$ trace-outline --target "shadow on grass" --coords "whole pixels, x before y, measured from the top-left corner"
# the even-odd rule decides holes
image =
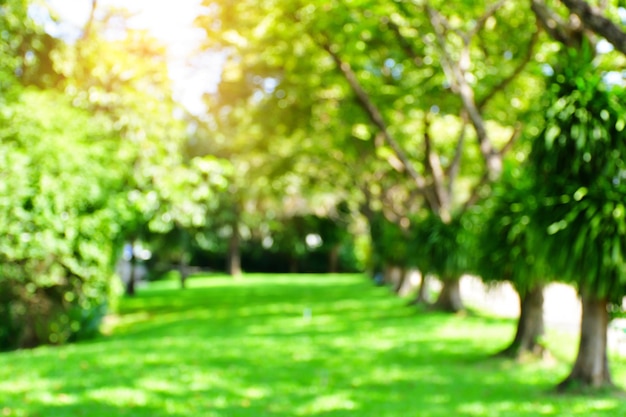
[[[0,413],[11,416],[189,416],[397,416],[416,415],[428,417],[469,416],[613,416],[626,414],[622,400],[610,395],[593,398],[576,396],[556,397],[545,393],[568,369],[564,364],[547,365],[538,363],[520,365],[508,360],[485,359],[513,336],[513,322],[471,315],[464,317],[412,310],[384,289],[373,287],[365,278],[355,275],[337,276],[254,276],[234,282],[221,277],[191,279],[189,290],[166,288],[167,283],[143,289],[136,299],[124,300],[117,330],[110,337],[66,347],[37,349],[0,355]]]

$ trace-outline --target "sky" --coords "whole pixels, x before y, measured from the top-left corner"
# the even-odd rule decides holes
[[[213,54],[192,60],[191,56],[202,40],[202,31],[193,26],[193,20],[201,9],[200,0],[98,0],[98,8],[110,6],[125,8],[136,14],[130,23],[135,27],[147,29],[168,47],[168,68],[173,81],[175,98],[191,112],[199,114],[206,110],[201,99],[203,92],[213,92],[219,82],[223,59],[223,55]],[[91,0],[47,0],[48,4],[58,13],[65,23],[60,27],[50,28],[50,31],[71,39],[79,34],[90,14]]]

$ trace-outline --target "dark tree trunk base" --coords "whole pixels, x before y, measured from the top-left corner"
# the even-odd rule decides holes
[[[299,263],[296,257],[294,256],[290,258],[289,263],[289,272],[293,274],[294,274],[299,272]]]
[[[393,286],[393,292],[398,295],[400,295],[400,293],[401,289],[404,284],[407,274],[405,269],[401,267],[394,267],[393,280],[392,284]]]
[[[136,272],[137,264],[135,256],[134,257],[134,253],[129,261],[130,269],[130,273],[128,278],[128,282],[126,283],[125,294],[130,297],[134,297],[136,294]],[[134,249],[134,244],[133,247]]]
[[[227,273],[233,277],[237,278],[242,275],[241,262],[240,242],[239,231],[236,222],[233,227],[233,231],[229,241],[228,257],[227,262]]]
[[[587,294],[582,294],[582,310],[581,333],[577,357],[570,375],[556,387],[558,391],[580,391],[604,389],[614,389],[608,365],[607,346],[607,329],[609,320],[607,300]]]
[[[339,245],[334,245],[331,249],[329,255],[329,259],[328,272],[331,273],[337,273],[339,270],[339,257],[341,246]]]
[[[430,306],[430,300],[428,295],[429,293],[429,278],[430,278],[428,274],[421,274],[421,280],[419,285],[417,294],[415,298],[409,302],[410,306],[417,305],[421,305]]]
[[[188,270],[187,266],[183,265],[180,270],[180,283],[181,289],[186,289],[186,283],[189,273],[188,275]]]
[[[455,313],[457,313],[465,309],[462,301],[460,289],[460,278],[456,278],[454,279],[446,279],[442,280],[443,285],[437,301],[432,306],[433,310]]]
[[[547,359],[551,359],[550,353],[544,345],[540,343],[527,344],[523,343],[513,343],[497,353],[493,356],[522,360],[529,357]]]
[[[543,292],[544,285],[538,285],[520,295],[520,316],[518,320],[516,333],[514,339],[509,346],[497,353],[497,356],[516,358],[520,358],[528,356],[539,357],[545,357],[548,353],[546,349],[541,343],[541,339],[545,332],[543,313],[543,305],[544,301]]]

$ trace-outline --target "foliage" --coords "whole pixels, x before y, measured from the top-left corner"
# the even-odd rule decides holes
[[[310,214],[306,215],[295,215],[287,218],[275,219],[266,224],[263,231],[254,235],[245,244],[243,248],[244,268],[248,271],[279,272],[328,272],[333,268],[337,268],[342,271],[354,271],[359,269],[353,253],[352,238],[347,229],[347,225],[340,218],[323,217]]]
[[[3,318],[0,333],[0,344],[3,348],[42,343],[60,343],[84,334],[91,322],[102,318],[102,314],[92,317],[106,302],[111,290],[111,266],[116,254],[116,194],[121,192],[123,172],[111,169],[110,162],[116,158],[116,149],[107,129],[84,112],[77,110],[64,98],[52,93],[30,91],[20,94],[20,100],[2,111],[3,127],[0,131],[0,154],[3,180],[0,184],[0,221],[4,238],[0,244],[0,285],[3,301],[0,312]]]
[[[532,244],[533,229],[539,226],[530,223],[535,217],[538,202],[531,190],[533,185],[529,180],[531,178],[523,168],[509,166],[494,186],[494,190],[488,198],[472,209],[468,224],[476,235],[476,241],[473,251],[471,269],[487,283],[507,281],[511,282],[522,296],[527,290],[540,283],[549,281],[549,269],[542,265]]]
[[[377,272],[385,265],[406,266],[409,261],[409,254],[407,250],[407,245],[409,236],[408,231],[403,229],[400,225],[390,220],[381,212],[374,212],[370,221],[370,229],[372,252],[371,256],[374,264],[373,267]]]
[[[95,417],[122,414],[156,417],[193,414],[212,416],[228,415],[249,416],[276,415],[397,416],[413,409],[428,417],[487,415],[569,417],[623,415],[626,411],[622,397],[607,394],[592,398],[578,395],[558,396],[547,393],[548,386],[566,370],[565,362],[571,357],[571,350],[551,363],[516,363],[506,360],[484,360],[504,342],[513,328],[511,321],[477,316],[462,317],[436,314],[420,314],[402,307],[405,301],[391,296],[387,290],[374,287],[361,275],[247,275],[239,283],[222,275],[191,278],[187,290],[179,290],[176,282],[158,282],[140,291],[135,299],[125,299],[110,336],[85,344],[0,354],[0,395],[4,414],[15,416],[36,414],[42,417],[87,414]],[[551,348],[572,347],[571,337],[551,333],[547,339]],[[626,364],[622,358],[615,363],[616,378],[623,384],[626,379]],[[310,308],[310,319],[303,313]]]
[[[37,7],[27,0],[5,0],[0,5],[0,94],[1,92],[0,102],[17,94],[20,86],[52,87],[60,80],[53,67],[53,54],[60,41],[47,34],[41,26],[34,22],[30,15],[32,10]]]
[[[207,4],[206,12],[197,22],[207,33],[207,47],[222,50],[228,59],[219,91],[209,107],[217,120],[229,119],[237,137],[241,126],[249,126],[246,137],[255,136],[281,143],[286,150],[298,145],[298,158],[304,162],[302,174],[319,182],[330,182],[335,190],[361,202],[364,197],[357,192],[367,189],[374,194],[380,194],[380,189],[393,189],[406,204],[416,204],[416,186],[407,174],[411,169],[430,182],[429,157],[423,138],[425,118],[432,117],[437,128],[431,148],[443,171],[451,173],[458,155],[463,155],[461,172],[465,180],[456,182],[453,173],[446,185],[454,194],[449,203],[457,206],[469,197],[468,187],[475,186],[484,170],[475,138],[470,132],[464,145],[457,146],[460,129],[449,128],[468,123],[460,114],[461,103],[442,64],[444,55],[457,56],[461,47],[454,35],[476,23],[484,5],[462,4],[453,8],[438,4],[453,25],[445,46],[440,46],[422,4],[407,4],[389,1],[372,4],[368,2],[345,3],[334,1],[316,5],[284,0],[265,4],[261,8],[254,2]],[[476,99],[496,145],[500,146],[509,134],[519,111],[527,110],[532,92],[537,91],[535,74],[527,73],[518,81],[515,76],[532,50],[532,13],[520,13],[515,6],[501,8],[471,42],[472,69],[466,68],[476,90]],[[379,110],[385,129],[373,122],[363,101],[342,73],[349,67],[371,106]],[[398,150],[380,135],[393,136],[408,160],[399,160]],[[513,42],[494,42],[504,33],[521,35]],[[379,187],[387,175],[397,180],[389,187]]]
[[[430,213],[424,217],[415,219],[411,231],[411,240],[410,249],[413,256],[409,261],[423,272],[437,275],[442,279],[455,279],[468,272],[471,264],[470,259],[474,256],[473,249],[473,242],[474,236],[466,223],[468,218],[467,214],[455,216],[450,222],[445,222],[437,215]]]
[[[569,51],[552,77],[547,98],[546,125],[540,136],[535,141],[529,158],[536,183],[535,194],[541,198],[537,218],[541,227],[535,243],[556,274],[578,284],[581,290],[619,301],[624,294],[626,279],[626,248],[623,243],[626,236],[626,224],[624,202],[626,195],[625,171],[626,137],[626,95],[622,87],[607,85],[602,75],[595,69],[588,52],[584,48],[581,52]]]

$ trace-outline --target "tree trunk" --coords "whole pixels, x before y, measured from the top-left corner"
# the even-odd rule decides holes
[[[385,285],[389,285],[392,281],[392,276],[393,268],[388,265],[384,265],[383,268],[383,274],[382,272],[383,278],[383,284]]]
[[[189,263],[186,254],[183,254],[180,260],[179,268],[180,274],[180,280],[181,288],[184,289],[186,288],[186,281],[188,277],[189,273]]]
[[[289,259],[289,272],[294,274],[299,272],[299,264],[298,260],[297,255],[291,255]]]
[[[460,285],[460,278],[447,278],[442,280],[442,288],[437,300],[432,307],[436,310],[456,313],[464,309],[461,296]]]
[[[396,273],[396,278],[393,284],[393,288],[394,292],[398,295],[402,295],[401,291],[405,284],[408,279],[408,272],[405,268],[399,267]]]
[[[334,273],[338,272],[339,266],[339,257],[340,245],[337,244],[332,247],[329,253],[329,259],[328,272],[330,273]]]
[[[186,289],[186,281],[188,277],[189,273],[190,256],[189,251],[190,243],[189,241],[190,239],[187,233],[183,231],[181,246],[181,256],[179,262],[179,269],[181,289]]]
[[[543,312],[544,297],[543,294],[544,284],[539,284],[520,294],[520,315],[518,320],[516,334],[511,344],[506,348],[497,354],[501,356],[518,357],[528,353],[535,355],[542,355],[545,351],[545,347],[539,342],[545,331]]]
[[[598,297],[588,294],[582,294],[582,320],[578,354],[570,375],[557,386],[560,391],[572,388],[590,388],[613,387],[608,364],[607,347],[607,329],[609,320],[607,299]]]
[[[429,274],[421,274],[421,280],[417,294],[416,298],[410,303],[414,305],[417,304],[422,304],[427,305],[430,303],[429,296],[429,280],[430,278]]]
[[[569,8],[571,12],[575,14],[582,20],[584,27],[603,37],[615,47],[615,49],[626,55],[626,34],[621,27],[603,15],[600,9],[592,6],[584,0],[563,0],[563,3]]]
[[[391,287],[395,292],[401,283],[402,278],[404,274],[404,270],[400,267],[395,265],[386,265],[385,268],[385,274],[384,272],[385,279],[385,283],[391,286]]]
[[[410,268],[405,270],[404,277],[401,284],[397,290],[397,294],[402,297],[407,296],[414,291],[415,287],[415,281],[414,276],[421,277],[421,273],[416,269]]]
[[[233,225],[232,232],[229,242],[228,256],[227,271],[228,274],[234,277],[239,277],[241,274],[241,264],[240,241],[239,230],[236,221]]]
[[[136,269],[137,265],[135,253],[135,246],[136,244],[134,240],[131,243],[130,257],[128,261],[129,263],[129,275],[128,280],[126,284],[126,295],[131,297],[135,295],[136,291]]]

